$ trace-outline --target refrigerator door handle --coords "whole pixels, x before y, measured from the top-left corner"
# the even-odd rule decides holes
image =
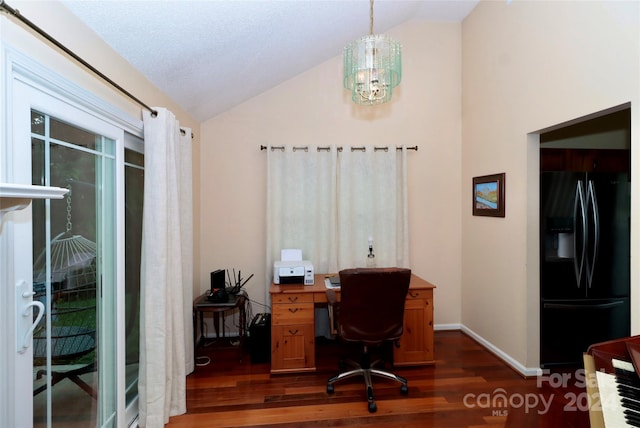
[[[574,238],[574,256],[573,260],[574,264],[574,271],[576,280],[577,288],[580,288],[582,280],[582,276],[584,268],[586,241],[586,217],[584,195],[582,180],[577,180],[576,191],[574,201],[574,210],[573,223],[574,237],[579,236],[575,233],[578,225],[578,219],[582,230],[582,244],[579,249],[577,239]]]
[[[544,309],[607,309],[615,307],[625,303],[623,300],[619,300],[611,302],[595,304],[582,304],[560,303],[544,303],[543,306]]]
[[[593,237],[592,241],[593,249],[591,260],[587,260],[586,267],[588,288],[591,288],[599,245],[600,237],[600,228],[597,199],[593,180],[589,180],[587,191],[587,203],[592,212],[593,224],[591,225],[593,228]]]

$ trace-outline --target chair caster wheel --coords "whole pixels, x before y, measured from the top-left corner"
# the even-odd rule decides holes
[[[333,394],[334,392],[334,386],[332,385],[327,385],[326,392],[329,394]]]
[[[369,402],[368,405],[368,409],[370,413],[375,413],[377,410],[377,406],[375,402]]]
[[[408,386],[406,385],[402,385],[400,390],[402,395],[408,395]]]

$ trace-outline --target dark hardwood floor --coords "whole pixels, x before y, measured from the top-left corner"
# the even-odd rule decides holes
[[[396,368],[395,372],[409,380],[409,395],[403,396],[395,382],[374,378],[374,388],[378,410],[374,414],[368,413],[364,385],[359,378],[335,384],[335,394],[326,394],[326,380],[337,371],[339,357],[345,350],[340,344],[325,340],[317,341],[317,373],[288,375],[270,375],[268,363],[251,363],[249,352],[244,352],[242,362],[238,361],[238,349],[220,343],[198,349],[197,355],[210,357],[211,363],[199,367],[187,379],[187,414],[171,418],[168,428],[199,427],[242,427],[265,426],[292,427],[362,426],[375,427],[551,427],[553,428],[589,427],[585,390],[575,369],[547,375],[543,378],[524,378],[475,341],[460,331],[441,331],[435,333],[436,365],[414,368]]]

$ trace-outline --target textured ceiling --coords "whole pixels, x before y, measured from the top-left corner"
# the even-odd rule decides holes
[[[369,32],[369,0],[264,0],[258,1],[236,0],[148,0],[88,1],[62,0],[64,5],[161,90],[199,121],[205,121],[341,53],[345,44]],[[478,0],[412,0],[377,0],[374,5],[374,32],[378,34],[413,18],[437,21],[461,21],[476,4]]]

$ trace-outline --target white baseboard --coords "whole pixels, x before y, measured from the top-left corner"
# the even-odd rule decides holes
[[[459,330],[463,329],[462,328],[461,324],[437,324],[435,325],[434,326],[434,331]]]
[[[462,324],[438,324],[434,325],[434,331],[455,330],[460,330],[472,338],[511,367],[520,374],[525,377],[534,377],[542,374],[542,369],[535,367],[531,368],[523,366],[522,364],[481,336],[472,330]]]

